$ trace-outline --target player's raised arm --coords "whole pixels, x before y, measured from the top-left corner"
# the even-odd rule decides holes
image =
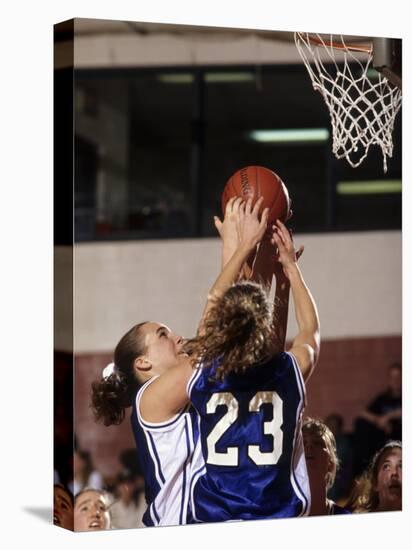
[[[263,198],[258,199],[252,208],[252,199],[250,198],[246,203],[235,200],[235,205],[237,208],[237,218],[238,244],[236,250],[224,266],[221,272],[210,290],[206,304],[199,327],[198,334],[202,333],[203,323],[209,311],[214,304],[237,279],[248,257],[262,238],[267,227],[267,222],[269,209],[265,208],[259,220],[259,210],[263,201]]]
[[[240,230],[239,225],[239,211],[240,207],[243,203],[242,197],[232,196],[226,204],[223,221],[220,220],[218,216],[214,216],[214,224],[222,240],[222,259],[221,268],[223,271],[224,268],[238,248],[239,240],[239,234]],[[252,271],[248,264],[245,262],[243,267],[239,274],[239,278],[244,278],[248,279],[251,277]],[[254,249],[247,260],[253,263],[252,255],[254,257],[255,251]]]
[[[314,368],[318,359],[320,347],[320,332],[318,312],[313,298],[309,290],[304,281],[301,271],[297,264],[297,256],[292,238],[284,224],[278,220],[276,226],[274,226],[273,241],[277,246],[279,251],[279,260],[283,267],[284,272],[290,283],[295,307],[296,318],[299,331],[293,342],[290,350],[296,358],[304,379],[307,380]]]

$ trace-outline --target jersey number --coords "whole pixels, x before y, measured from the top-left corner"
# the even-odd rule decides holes
[[[248,455],[255,464],[259,466],[268,465],[275,465],[278,461],[282,453],[283,435],[281,428],[283,421],[283,417],[282,400],[276,392],[268,391],[263,391],[255,394],[249,403],[249,412],[254,413],[259,412],[262,405],[268,403],[272,405],[273,411],[272,420],[263,422],[263,434],[272,437],[273,443],[271,451],[261,451],[259,445],[248,445]],[[216,412],[218,406],[222,405],[226,406],[227,410],[226,414],[219,420],[207,438],[207,448],[208,452],[207,463],[222,466],[238,466],[238,447],[227,447],[226,451],[222,452],[217,452],[216,447],[217,443],[223,435],[238,418],[239,406],[237,399],[230,392],[214,393],[207,403],[206,410],[207,414],[212,414]]]

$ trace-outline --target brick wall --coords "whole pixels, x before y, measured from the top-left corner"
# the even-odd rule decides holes
[[[382,337],[373,338],[346,339],[322,342],[320,360],[316,369],[307,385],[308,404],[306,414],[323,418],[332,413],[338,413],[342,415],[345,421],[345,429],[350,432],[354,419],[373,397],[385,388],[387,367],[390,363],[402,361],[402,348],[401,337]]]

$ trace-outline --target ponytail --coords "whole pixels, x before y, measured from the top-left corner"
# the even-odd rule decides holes
[[[121,339],[115,348],[114,357],[114,367],[109,375],[104,376],[101,380],[92,383],[91,392],[91,404],[94,415],[96,421],[102,421],[105,426],[116,425],[121,424],[125,416],[125,409],[132,405],[138,390],[141,385],[134,370],[134,362],[136,358],[143,354],[145,350],[141,328],[146,323],[140,323],[128,331]]]

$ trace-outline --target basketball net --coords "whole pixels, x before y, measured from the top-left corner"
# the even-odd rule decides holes
[[[377,145],[382,149],[384,173],[387,173],[387,157],[391,158],[393,151],[392,135],[395,119],[401,105],[402,92],[378,72],[374,72],[373,82],[367,73],[372,67],[372,48],[360,45],[346,45],[343,36],[339,35],[339,41],[333,40],[333,35],[329,35],[331,39],[324,39],[321,35],[295,32],[295,43],[308,72],[315,90],[320,92],[330,112],[333,138],[332,151],[338,159],[345,158],[352,167],[358,167],[367,156],[370,146]],[[335,56],[338,51],[343,55],[343,63],[337,60]]]

